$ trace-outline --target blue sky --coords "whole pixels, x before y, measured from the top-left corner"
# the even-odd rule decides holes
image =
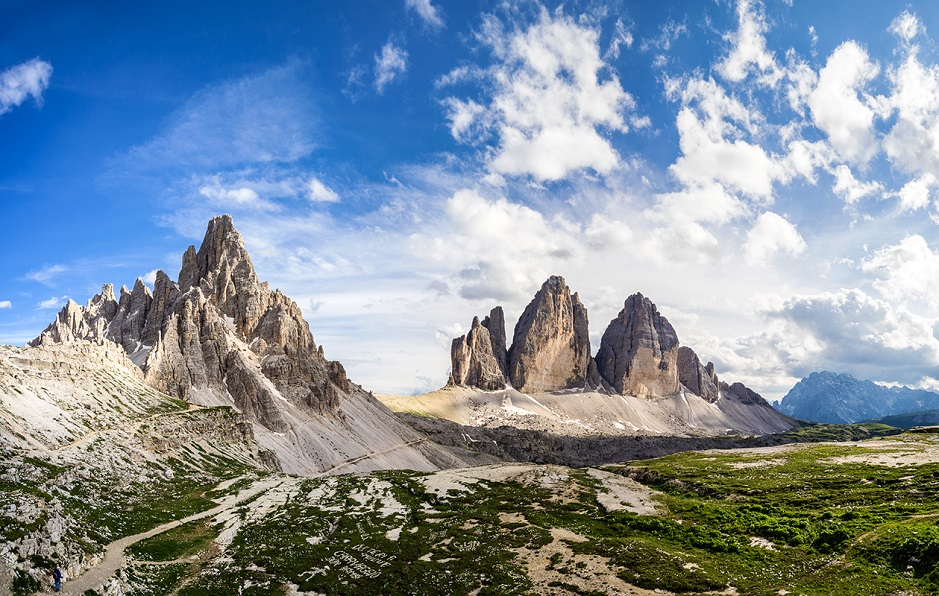
[[[372,2],[123,3],[97,7],[65,2],[4,2],[0,17],[0,342],[21,344],[37,335],[69,297],[83,304],[106,283],[130,286],[161,268],[175,279],[185,246],[199,243],[209,217],[231,212],[261,276],[298,302],[328,357],[343,361],[352,379],[375,391],[409,393],[441,387],[447,377],[450,339],[496,304],[504,305],[510,327],[547,275],[562,274],[588,307],[593,345],[631,292],[650,296],[687,344],[729,380],[740,380],[774,400],[810,371],[828,369],[882,382],[939,388],[939,54],[939,7],[934,3],[756,1],[507,3],[385,0]]]

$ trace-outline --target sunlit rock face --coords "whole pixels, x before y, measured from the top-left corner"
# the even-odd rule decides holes
[[[489,391],[504,389],[506,385],[507,355],[503,309],[497,305],[482,322],[475,316],[468,334],[453,339],[451,350],[451,372],[448,384],[452,386],[475,387]]]
[[[667,319],[660,314],[649,299],[638,293],[627,298],[623,309],[616,318],[612,320],[603,335],[596,359],[599,374],[617,393],[641,396],[663,396],[675,394],[679,390],[678,357],[679,346],[676,332]]]
[[[552,391],[585,386],[589,382],[596,384],[596,374],[590,349],[587,313],[576,292],[572,294],[563,277],[553,275],[545,282],[524,311],[515,327],[512,347],[508,355],[508,377],[513,387],[521,391],[530,392]]]

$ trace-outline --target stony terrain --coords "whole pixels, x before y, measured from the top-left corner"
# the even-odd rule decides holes
[[[108,542],[152,527],[176,516],[199,511],[211,503],[204,494],[226,479],[242,475],[252,478],[265,475],[279,468],[279,458],[256,443],[251,424],[230,407],[199,407],[160,393],[143,382],[143,375],[119,346],[71,343],[39,348],[0,347],[0,521],[0,560],[15,584],[25,590],[57,563],[70,578],[100,563]]]
[[[415,396],[378,395],[379,399],[392,410],[446,419],[463,425],[490,428],[503,426],[542,431],[569,436],[620,436],[627,435],[650,436],[709,436],[735,434],[762,434],[782,432],[792,427],[796,422],[780,414],[763,401],[753,404],[741,403],[740,398],[730,391],[712,403],[686,390],[671,396],[651,400],[640,397],[587,390],[570,390],[563,392],[527,394],[511,389],[496,391],[484,391],[474,388],[448,387],[431,393]]]

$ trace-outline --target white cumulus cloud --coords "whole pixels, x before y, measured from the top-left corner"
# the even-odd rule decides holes
[[[779,253],[783,253],[795,256],[802,254],[806,249],[806,244],[794,225],[778,214],[771,212],[765,212],[758,217],[756,222],[747,235],[747,239],[744,245],[744,253],[749,263],[760,263]]]
[[[310,179],[308,186],[308,199],[314,202],[324,202],[331,203],[340,201],[339,195],[332,189],[327,186],[315,177]]]
[[[679,81],[667,81],[667,91],[672,98],[680,98],[682,106],[676,120],[682,154],[669,169],[685,185],[690,187],[703,186],[719,183],[753,198],[772,196],[774,181],[786,180],[792,176],[783,161],[770,154],[759,143],[751,143],[745,138],[757,132],[761,123],[761,116],[750,109],[713,80],[694,77],[683,84]]]
[[[919,58],[919,46],[914,44],[908,49],[909,53],[903,62],[888,73],[893,92],[886,101],[888,110],[896,112],[897,120],[885,137],[883,143],[884,149],[891,162],[902,171],[914,174],[927,172],[939,177],[939,66],[923,64]]]
[[[752,72],[759,73],[758,81],[773,88],[777,84],[784,74],[777,64],[774,55],[767,49],[765,35],[768,28],[762,4],[757,0],[738,0],[737,5],[738,29],[724,37],[731,43],[730,51],[724,59],[717,64],[717,70],[725,79],[735,82],[741,82]]]
[[[274,204],[264,201],[254,189],[245,186],[243,187],[227,188],[223,186],[217,177],[213,177],[210,182],[199,189],[199,194],[221,205],[260,210],[271,210],[277,208]]]
[[[925,32],[925,28],[918,16],[905,9],[890,25],[890,31],[906,43],[911,43],[915,37]]]
[[[487,198],[472,190],[462,190],[453,194],[446,204],[449,229],[445,237],[435,237],[430,246],[433,258],[460,265],[461,269],[453,281],[462,297],[471,299],[488,298],[494,299],[515,298],[528,293],[530,288],[537,287],[553,272],[552,268],[560,262],[570,261],[581,244],[578,238],[579,227],[570,231],[561,223],[547,219],[538,211],[502,198]],[[415,239],[423,244],[423,239]]]
[[[0,73],[0,115],[4,114],[25,102],[31,96],[36,103],[41,104],[43,99],[42,95],[49,85],[53,70],[49,62],[35,58],[24,63],[8,68]]]
[[[903,307],[873,298],[858,289],[841,289],[837,291],[808,296],[797,296],[787,300],[783,306],[767,313],[771,318],[784,321],[787,325],[775,335],[776,341],[772,341],[780,355],[797,374],[805,374],[813,370],[830,370],[849,373],[861,378],[892,379],[907,383],[921,383],[924,370],[934,369],[939,363],[939,341],[932,330],[937,321],[913,313]]]
[[[866,100],[858,96],[867,84],[877,76],[880,68],[870,60],[866,51],[856,41],[846,41],[833,51],[819,74],[817,86],[807,99],[815,125],[827,135],[831,144],[845,160],[859,164],[867,163],[877,153],[877,141],[874,130],[874,111]]]
[[[41,310],[58,309],[68,300],[68,296],[63,296],[59,297],[52,297],[48,299],[38,302],[36,306],[36,310]]]
[[[8,300],[4,300],[0,301],[0,310],[5,309],[11,309],[12,307],[12,302]]]
[[[856,179],[848,166],[840,163],[834,170],[835,183],[832,190],[839,195],[849,205],[855,204],[863,198],[875,195],[884,191],[883,185],[876,181],[863,182]]]
[[[156,276],[158,269],[153,269],[144,274],[141,278],[143,282],[152,288],[155,284]]]
[[[379,94],[383,93],[386,86],[404,74],[407,70],[408,52],[391,41],[388,41],[382,48],[380,54],[374,55],[375,65],[375,86],[376,90]]]
[[[939,180],[932,173],[926,173],[910,181],[894,194],[898,198],[901,209],[908,210],[916,210],[928,207],[930,203],[931,194],[939,187]]]
[[[415,11],[421,18],[424,22],[433,27],[440,28],[444,27],[444,22],[437,8],[432,4],[431,0],[405,0],[406,7]]]
[[[539,20],[526,29],[507,32],[490,20],[486,22],[480,37],[496,57],[496,64],[478,74],[489,84],[493,94],[487,103],[448,98],[451,134],[459,141],[474,140],[480,136],[469,133],[481,128],[497,134],[499,142],[489,164],[492,171],[499,175],[530,176],[540,181],[558,180],[576,171],[590,169],[602,174],[608,173],[619,164],[619,156],[604,132],[628,132],[627,115],[636,106],[633,97],[623,89],[615,74],[601,80],[600,74],[607,66],[601,57],[597,31],[582,25],[567,16],[542,11]]]
[[[876,274],[878,278],[874,283],[874,287],[888,300],[899,303],[916,300],[925,302],[933,309],[939,308],[939,254],[930,249],[925,239],[916,233],[907,236],[897,244],[883,247],[861,263],[861,268],[864,272]]]

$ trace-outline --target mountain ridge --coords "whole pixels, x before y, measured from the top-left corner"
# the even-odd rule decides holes
[[[327,360],[295,302],[257,277],[250,258],[229,215],[212,218],[199,249],[190,245],[183,254],[178,281],[174,282],[162,271],[157,271],[152,293],[139,278],[131,291],[123,287],[118,301],[110,283],[82,307],[70,299],[54,321],[28,345],[33,348],[84,341],[100,344],[117,344],[143,373],[146,384],[179,399],[206,406],[232,405],[254,425],[257,443],[277,454],[284,471],[300,474],[319,473],[341,463],[356,460],[350,471],[394,467],[428,470],[464,464],[468,461],[433,443],[397,419],[368,392],[349,380],[341,363]]]
[[[603,433],[644,432],[687,434],[738,432],[745,433],[777,432],[791,428],[793,420],[779,415],[760,395],[740,383],[728,383],[719,379],[712,361],[703,364],[692,348],[680,344],[676,331],[651,300],[639,293],[628,296],[620,313],[608,324],[595,357],[591,357],[587,313],[576,292],[572,292],[562,276],[552,275],[543,284],[516,323],[512,346],[505,347],[502,307],[496,306],[484,321],[475,316],[469,332],[451,341],[451,372],[445,389],[427,394],[441,399],[381,397],[385,404],[398,411],[408,411],[408,404],[419,404],[423,410],[462,424],[508,424],[536,430],[577,433],[585,420],[604,415],[617,419],[616,424],[602,423],[591,431]],[[594,403],[596,413],[546,395],[561,393]],[[588,397],[594,395],[621,396],[620,402],[608,403]],[[524,405],[531,400],[552,402],[551,408]],[[499,358],[507,355],[508,371],[498,367]],[[651,420],[658,415],[672,421],[667,424]],[[469,400],[471,415],[460,400]],[[491,392],[503,392],[498,400]],[[641,401],[659,402],[645,406]]]
[[[818,371],[810,374],[795,384],[780,402],[777,408],[780,412],[796,418],[818,422],[846,424],[926,410],[939,409],[939,394],[924,389],[914,389],[904,386],[883,386],[868,380],[858,379],[848,374],[829,371]]]

